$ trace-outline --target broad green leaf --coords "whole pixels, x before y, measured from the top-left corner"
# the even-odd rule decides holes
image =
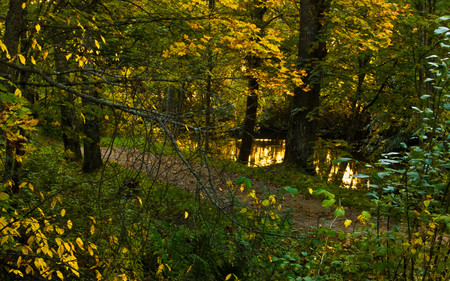
[[[237,184],[239,185],[239,184],[243,183],[246,178],[242,176],[243,177],[239,177],[236,181]]]
[[[446,27],[442,26],[434,30],[434,32],[436,35],[444,33],[450,31],[450,29]]]
[[[336,201],[335,199],[327,199],[322,201],[322,205],[324,208],[328,208],[332,206]]]
[[[343,216],[345,215],[345,211],[343,207],[338,207],[334,212],[334,216],[339,217]]]
[[[293,196],[298,194],[299,192],[297,188],[293,188],[289,186],[287,186],[283,188]]]

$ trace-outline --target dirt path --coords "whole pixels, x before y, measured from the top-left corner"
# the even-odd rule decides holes
[[[240,198],[245,196],[236,188],[230,187],[230,182],[234,184],[240,175],[231,173],[208,166],[202,166],[198,163],[193,162],[189,163],[190,167],[183,163],[181,159],[175,157],[155,155],[150,153],[143,153],[137,150],[117,147],[111,150],[106,148],[102,148],[102,152],[104,160],[113,161],[125,166],[147,173],[148,175],[188,191],[193,192],[199,187],[199,181],[203,187],[201,194],[206,197],[208,192],[210,198],[219,206],[225,208],[230,204],[226,194],[232,193]],[[333,209],[324,209],[321,205],[321,200],[300,194],[295,196],[286,194],[282,203],[282,211],[290,213],[292,223],[294,228],[300,231],[305,231],[320,225],[330,227],[331,222],[334,229],[344,229],[344,219],[350,219],[356,222],[359,212],[345,207],[346,215],[334,221]],[[252,185],[258,195],[263,194],[264,190],[274,193],[282,187],[275,184],[249,178],[252,180]],[[352,227],[350,226],[346,231],[351,231]],[[196,173],[198,177],[195,177],[192,171]]]

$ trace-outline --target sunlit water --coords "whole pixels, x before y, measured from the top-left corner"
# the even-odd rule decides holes
[[[332,160],[339,157],[332,157],[332,152],[328,150],[326,157],[321,159],[322,160],[316,159],[314,162],[316,166],[316,173],[326,177],[328,181],[340,180],[342,188],[356,188],[359,186],[368,184],[369,182],[353,177],[356,173],[350,163],[343,162],[333,165]],[[268,166],[273,164],[282,163],[285,155],[285,140],[263,139],[255,139],[252,146],[252,152],[248,160],[249,166]],[[237,158],[239,143],[231,142],[228,152],[224,152],[232,157],[231,159],[236,160]],[[329,169],[325,169],[322,167],[329,167]]]

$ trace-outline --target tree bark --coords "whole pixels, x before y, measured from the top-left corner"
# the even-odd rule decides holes
[[[249,95],[247,96],[246,111],[243,126],[243,133],[239,151],[238,160],[241,163],[247,164],[249,157],[251,154],[251,150],[254,137],[254,130],[256,123],[257,112],[258,104],[258,97],[259,83],[255,77],[251,76],[248,79],[248,87]],[[259,67],[261,59],[254,56],[249,56],[247,59],[247,63],[249,67],[254,68]]]
[[[5,31],[3,41],[11,58],[15,57],[18,53],[21,39],[26,31],[26,23],[25,18],[26,10],[21,7],[27,1],[23,0],[10,0],[5,22]],[[15,155],[24,156],[23,145],[27,138],[22,138],[24,139],[13,143],[9,140],[6,141],[6,146],[5,153],[6,155],[3,180],[5,182],[12,179],[13,184],[12,189],[13,193],[19,193],[19,186],[21,178],[22,165],[21,161],[17,161]],[[19,80],[19,72],[11,69],[5,69],[4,72],[7,79],[16,84]],[[14,88],[8,85],[10,91],[14,92]]]
[[[248,85],[248,93],[246,107],[246,111],[242,131],[242,140],[240,146],[239,153],[237,161],[241,163],[247,164],[251,152],[254,136],[254,131],[256,123],[258,103],[258,96],[259,84],[258,80],[251,72],[261,66],[261,58],[253,54],[251,54],[246,56],[246,62],[250,73],[247,75]],[[264,28],[265,24],[263,20],[264,15],[267,11],[267,7],[258,7],[262,3],[259,1],[255,1],[254,5],[255,5],[251,12],[252,21],[260,28],[260,37],[264,32]]]
[[[92,172],[102,167],[101,151],[100,146],[100,121],[97,112],[100,108],[96,104],[91,101],[86,99],[82,99],[83,108],[85,109],[84,114],[85,115],[83,130],[85,135],[84,146],[84,153],[83,172]],[[92,59],[87,53],[93,53],[93,46],[94,46],[92,30],[87,29],[84,39],[86,51],[86,56]],[[99,98],[99,93],[95,86],[86,86],[84,90],[95,98]],[[87,69],[94,66],[92,63],[87,63],[85,67]],[[84,75],[83,80],[87,82],[89,81],[88,77]]]
[[[99,119],[96,115],[96,109],[98,106],[94,103],[86,99],[82,99],[82,103],[84,108],[86,109],[84,114],[85,116],[85,121],[83,129],[85,135],[84,146],[84,153],[83,172],[92,172],[102,167],[102,163],[100,145],[100,140]],[[94,90],[91,90],[90,93],[92,97],[98,98],[99,96],[98,92]]]
[[[284,162],[290,164],[294,164],[304,169],[312,172],[314,171],[313,158],[317,126],[313,116],[315,110],[320,104],[321,76],[318,64],[325,56],[326,52],[325,43],[319,39],[321,32],[321,19],[328,6],[328,0],[300,0],[300,21],[298,51],[298,59],[297,68],[306,70],[307,75],[304,80],[309,89],[303,86],[295,86],[292,108],[290,124],[287,135],[285,157]]]
[[[74,97],[72,93],[64,92],[64,98],[60,107],[61,113],[61,124],[63,132],[62,137],[65,151],[69,152],[69,160],[80,161],[82,158],[81,148],[78,131],[76,111],[74,105]],[[63,51],[66,46],[66,34],[60,34],[55,37],[55,67],[57,74],[67,70],[69,67]],[[59,83],[66,84],[67,80],[61,73],[56,78]]]

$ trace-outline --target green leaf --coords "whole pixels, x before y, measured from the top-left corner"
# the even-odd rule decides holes
[[[450,19],[450,16],[443,16],[439,18],[438,17],[438,21],[445,21]]]
[[[334,216],[339,217],[343,216],[345,215],[345,211],[343,207],[341,206],[337,208],[334,212]]]
[[[246,178],[244,181],[245,186],[249,189],[252,188],[252,183],[250,179]]]
[[[239,185],[244,182],[244,180],[247,178],[242,176],[240,177],[236,180],[236,183]]]
[[[438,35],[439,34],[440,34],[450,31],[450,29],[446,27],[442,26],[434,30],[434,34]]]
[[[362,210],[361,215],[365,220],[369,220],[371,217],[370,213],[367,211],[363,211]]]
[[[354,177],[352,178],[358,178],[362,179],[366,178],[370,178],[370,176],[365,174],[357,174],[352,176]]]
[[[297,188],[293,188],[289,186],[287,186],[283,188],[293,196],[299,194],[299,192]]]
[[[337,164],[342,162],[346,162],[352,160],[352,158],[347,158],[343,157],[345,158],[339,158],[332,161],[333,164]]]
[[[328,208],[332,206],[336,201],[335,199],[327,199],[322,201],[322,205],[324,208]]]
[[[4,192],[0,192],[0,200],[5,200],[9,199],[9,195],[8,194]]]
[[[313,195],[316,196],[323,194],[325,197],[331,199],[335,197],[334,194],[331,193],[324,189],[316,189],[318,190],[314,190]]]

